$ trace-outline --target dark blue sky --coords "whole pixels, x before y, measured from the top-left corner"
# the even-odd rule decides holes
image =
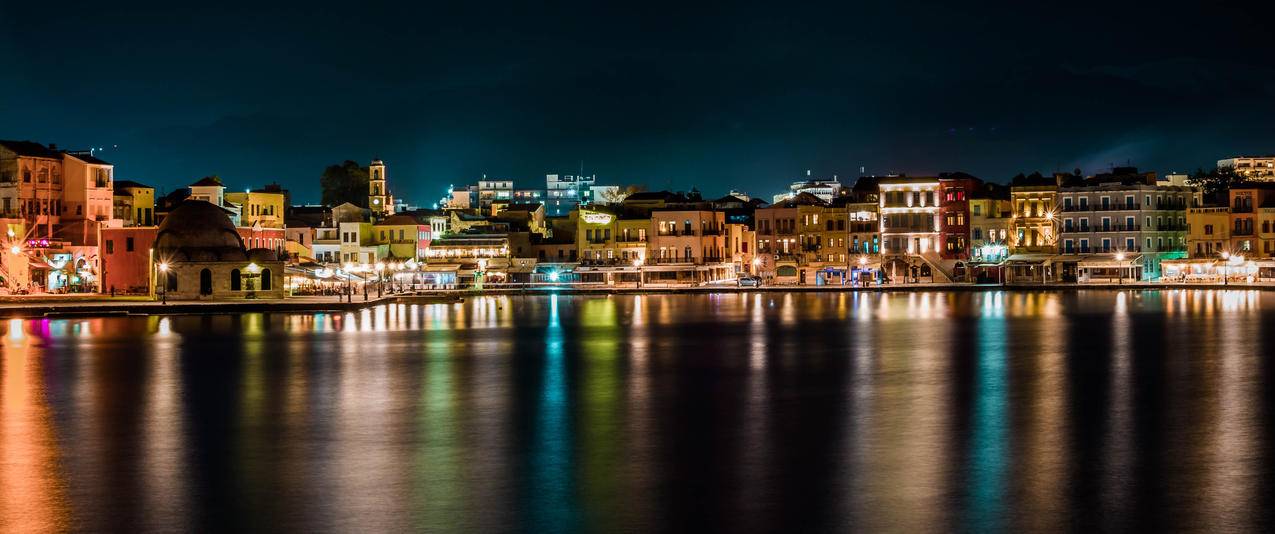
[[[961,170],[999,182],[1020,171],[1100,170],[1115,162],[1163,172],[1192,170],[1232,153],[1275,153],[1275,31],[1268,26],[1275,8],[1228,2],[1120,6],[1113,3],[971,7],[963,3],[847,2],[824,8],[769,2],[661,6],[647,1],[622,8],[609,2],[562,5],[457,2],[396,6],[316,1],[281,7],[247,4],[162,5],[0,3],[0,138],[30,139],[67,147],[105,146],[119,176],[170,189],[215,172],[236,188],[280,181],[301,201],[317,201],[317,178],[328,163],[383,157],[396,193],[423,204],[435,199],[447,184],[473,181],[482,173],[541,185],[545,172],[574,172],[581,162],[602,181],[721,193],[733,185],[766,197],[809,168],[817,174],[928,173]]]

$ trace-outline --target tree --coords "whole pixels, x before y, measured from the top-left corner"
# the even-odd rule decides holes
[[[1231,167],[1216,167],[1209,171],[1198,169],[1187,181],[1188,185],[1200,188],[1206,198],[1215,198],[1224,197],[1232,186],[1243,181],[1243,177],[1239,175]]]
[[[322,205],[333,206],[348,202],[361,207],[367,207],[369,187],[369,170],[354,161],[347,160],[340,164],[331,165],[325,168],[320,180],[322,194],[321,199]]]
[[[607,204],[619,204],[630,195],[636,193],[645,191],[645,187],[640,185],[628,185],[612,189],[606,189],[598,200],[602,203]]]

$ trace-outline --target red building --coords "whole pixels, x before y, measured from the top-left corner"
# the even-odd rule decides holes
[[[102,266],[100,291],[109,294],[114,289],[116,294],[145,294],[149,292],[150,272],[152,262],[151,253],[156,237],[157,227],[123,227],[121,228],[102,228],[100,241]]]
[[[969,259],[971,242],[969,196],[981,187],[982,181],[976,177],[963,173],[941,173],[939,183],[939,212],[940,226],[939,231],[940,255],[941,259],[964,261]]]

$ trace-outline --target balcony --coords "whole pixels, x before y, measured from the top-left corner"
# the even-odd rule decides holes
[[[1096,226],[1094,231],[1101,233],[1110,232],[1125,232],[1140,231],[1140,225],[1136,224],[1131,225],[1123,224],[1114,224],[1109,226]]]

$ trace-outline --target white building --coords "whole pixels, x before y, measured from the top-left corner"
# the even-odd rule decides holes
[[[1237,156],[1230,158],[1218,160],[1217,164],[1218,168],[1229,168],[1234,169],[1236,173],[1251,180],[1264,181],[1275,181],[1275,155],[1269,156]]]
[[[582,176],[551,174],[546,174],[545,216],[561,216],[566,215],[581,203],[593,202],[592,189],[596,182],[596,175]]]

